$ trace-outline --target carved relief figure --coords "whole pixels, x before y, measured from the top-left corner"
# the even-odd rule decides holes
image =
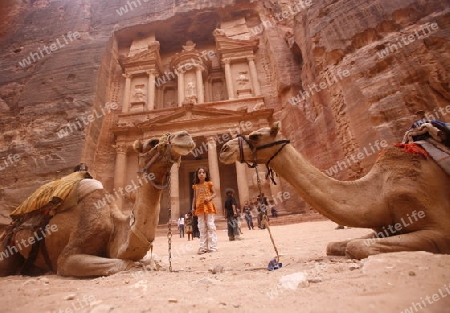
[[[186,93],[186,97],[196,96],[196,87],[194,82],[193,81],[189,81],[187,84],[186,88],[187,92]]]
[[[192,51],[195,49],[196,45],[193,41],[189,40],[188,40],[185,45],[181,46],[183,47],[183,52]]]
[[[138,84],[140,85],[135,85],[134,94],[134,98],[136,102],[145,102],[146,96],[145,85],[143,84]]]
[[[249,81],[249,79],[247,75],[247,71],[243,71],[238,73],[240,74],[236,80],[240,88],[242,89],[246,88]]]
[[[215,82],[213,85],[213,99],[214,101],[218,101],[225,100],[225,96],[224,87],[222,83],[223,82]]]
[[[165,108],[176,107],[177,105],[175,97],[175,91],[170,89],[166,91],[164,97],[164,106]]]

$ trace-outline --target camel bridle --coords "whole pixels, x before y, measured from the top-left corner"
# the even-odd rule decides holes
[[[170,186],[171,178],[171,174],[170,170],[173,164],[179,162],[180,158],[176,160],[172,159],[171,152],[173,135],[169,133],[161,137],[158,144],[148,152],[142,153],[139,154],[139,158],[144,157],[150,152],[154,151],[156,149],[155,155],[146,163],[144,167],[138,169],[138,173],[144,173],[149,174],[148,171],[151,166],[158,161],[162,159],[166,164],[166,173],[162,184],[157,184],[151,179],[149,180],[152,186],[157,189],[161,190],[165,189]],[[171,258],[172,260],[171,249],[172,244],[171,239],[172,239],[171,220],[171,188],[168,188],[167,206],[169,218],[168,223],[168,231],[167,235],[168,241],[169,267],[169,271],[172,272],[172,265]],[[132,225],[131,229],[144,243],[149,244],[149,248],[153,249],[152,248],[152,242],[148,241],[142,233],[136,227]]]
[[[151,174],[148,171],[150,167],[158,161],[162,159],[166,164],[167,168],[165,176],[162,183],[160,184],[155,183],[153,179],[149,179],[150,184],[155,188],[161,190],[168,187],[170,183],[170,169],[173,163],[178,163],[179,159],[176,160],[172,159],[171,152],[172,143],[171,142],[173,135],[169,134],[165,134],[159,141],[157,145],[148,152],[143,153],[139,153],[139,158],[144,157],[150,152],[156,150],[155,154],[145,165],[145,166],[138,169],[138,173],[142,173]]]
[[[261,182],[257,168],[257,154],[258,150],[260,150],[280,145],[278,149],[269,159],[265,164],[267,169],[266,180],[269,176],[274,186],[276,183],[274,177],[274,172],[270,167],[270,163],[282,150],[291,141],[287,140],[281,140],[275,141],[271,143],[257,146],[253,145],[245,136],[241,134],[237,135],[238,140],[239,152],[239,163],[246,163],[249,168],[255,168],[256,172],[257,181],[259,192],[259,197],[261,197],[262,208],[263,214],[262,219],[269,233],[270,238],[276,254],[276,260],[276,264],[279,264],[280,256],[276,245],[270,229],[269,220],[267,216],[267,209],[262,196],[262,186]],[[253,155],[253,159],[252,164],[245,160],[244,153],[244,141],[248,145],[251,150]]]
[[[270,167],[270,163],[282,150],[286,145],[290,143],[290,140],[278,140],[271,143],[266,144],[258,146],[254,146],[244,135],[237,135],[238,140],[239,152],[239,163],[245,163],[250,168],[256,168],[257,164],[257,154],[258,150],[260,150],[276,146],[281,145],[277,151],[273,154],[265,164],[267,169],[266,178],[270,176],[272,183],[276,185],[276,183],[273,177],[273,171]],[[252,152],[253,156],[253,163],[249,163],[244,156],[244,141],[248,145]]]

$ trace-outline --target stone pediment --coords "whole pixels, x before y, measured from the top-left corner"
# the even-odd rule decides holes
[[[211,120],[234,119],[241,119],[247,113],[247,109],[245,108],[235,111],[236,110],[231,110],[208,108],[191,108],[184,106],[169,114],[153,118],[137,125],[140,128],[144,128],[156,125],[169,124],[182,124],[188,122],[193,122],[197,123],[208,122],[208,124]]]
[[[255,38],[250,39],[246,40],[229,38],[222,30],[216,29],[213,34],[215,36],[217,49],[220,53],[225,54],[235,52],[249,51],[254,52],[258,49],[259,39]]]
[[[158,42],[154,42],[153,44],[148,46],[148,50],[145,50],[134,55],[120,59],[120,63],[122,66],[122,68],[128,69],[132,69],[146,67],[156,67],[159,71],[162,67],[161,64],[161,60],[159,52],[160,47]]]

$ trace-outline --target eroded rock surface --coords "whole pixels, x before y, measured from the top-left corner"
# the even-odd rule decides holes
[[[0,44],[2,55],[0,82],[0,167],[0,224],[8,224],[8,213],[40,185],[68,173],[80,160],[90,164],[94,175],[110,190],[114,187],[117,132],[113,132],[122,113],[125,81],[122,60],[129,54],[132,43],[147,36],[149,29],[154,29],[163,59],[163,71],[169,69],[171,57],[181,51],[187,40],[192,40],[199,51],[215,47],[214,29],[220,28],[229,40],[259,40],[254,59],[263,102],[249,110],[273,109],[267,120],[282,120],[284,135],[321,170],[338,179],[353,179],[361,176],[369,170],[383,144],[390,145],[401,140],[404,132],[415,119],[415,113],[422,109],[435,118],[448,121],[450,95],[449,76],[449,45],[450,9],[447,2],[438,0],[423,2],[414,0],[376,1],[351,0],[327,1],[139,1],[61,1],[43,0],[23,2],[10,0],[0,4]],[[282,191],[291,194],[283,203],[285,210],[292,211],[308,208],[289,185],[281,181]],[[106,103],[118,103],[117,109],[110,113],[101,113]],[[244,84],[254,85],[249,71],[242,70],[243,80]],[[226,85],[222,81],[223,94],[217,93],[213,101],[225,101]],[[225,65],[212,62],[218,67],[224,77]],[[257,191],[255,184],[249,183],[250,194]],[[189,185],[187,178],[180,177],[180,185]],[[224,179],[231,184],[236,180],[234,175]],[[157,97],[156,104],[164,108],[164,101]],[[91,114],[97,114],[92,121],[85,123]],[[247,178],[251,183],[253,173],[247,171]],[[363,158],[355,158],[360,151]],[[144,87],[143,97],[148,94]]]

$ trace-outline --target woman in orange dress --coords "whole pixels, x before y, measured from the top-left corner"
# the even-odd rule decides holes
[[[217,251],[217,240],[216,227],[214,221],[214,217],[217,212],[212,200],[216,195],[207,168],[201,167],[196,170],[194,178],[194,184],[192,187],[194,191],[194,196],[192,206],[192,211],[198,218],[198,226],[200,233],[200,246],[197,254],[204,254],[202,253]]]

